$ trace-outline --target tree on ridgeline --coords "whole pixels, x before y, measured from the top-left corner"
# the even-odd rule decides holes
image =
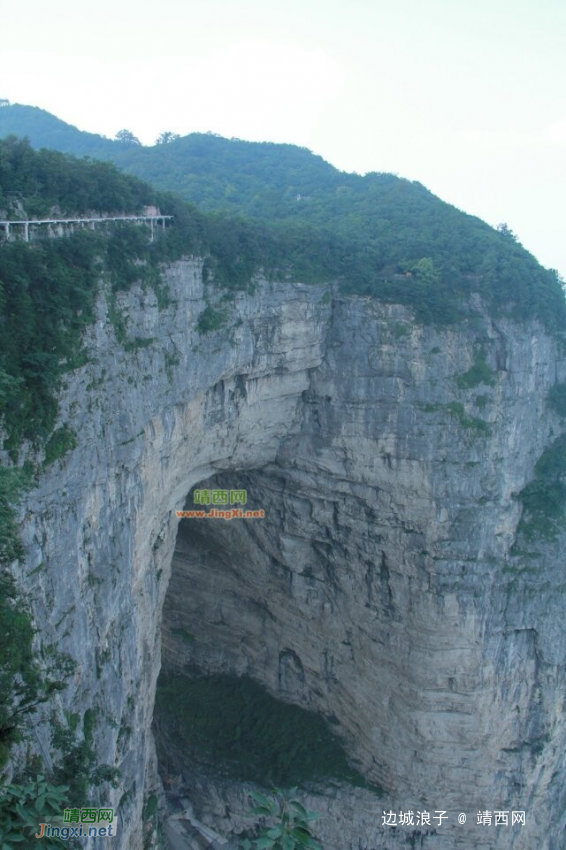
[[[130,131],[126,129],[122,129],[116,133],[115,140],[125,145],[130,146],[141,146],[140,140]]]
[[[514,242],[518,242],[517,236],[505,222],[501,222],[503,223],[498,224],[496,230],[502,235],[506,238]]]
[[[175,133],[171,131],[163,131],[156,140],[156,145],[167,144],[180,138],[179,134]]]

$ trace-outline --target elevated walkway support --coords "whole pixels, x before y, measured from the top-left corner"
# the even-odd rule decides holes
[[[21,238],[28,243],[31,239],[34,228],[47,227],[49,236],[55,236],[64,235],[69,232],[73,232],[76,227],[88,227],[94,230],[97,226],[114,222],[143,223],[149,224],[152,242],[154,238],[155,227],[159,225],[164,231],[167,220],[172,220],[174,216],[155,214],[157,215],[131,215],[51,219],[11,220],[0,221],[0,228],[4,230],[5,241],[11,241]]]

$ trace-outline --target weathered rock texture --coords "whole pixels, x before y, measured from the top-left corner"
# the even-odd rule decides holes
[[[564,569],[560,543],[531,546],[535,556],[510,555],[522,511],[516,496],[532,477],[535,462],[560,431],[560,421],[546,405],[549,388],[566,373],[556,345],[537,324],[519,326],[487,317],[449,330],[415,326],[407,309],[355,297],[343,299],[326,287],[260,283],[255,293],[237,295],[227,326],[201,337],[195,325],[205,303],[199,262],[185,260],[165,274],[175,303],[160,312],[154,295],[135,288],[121,298],[131,337],[153,338],[151,346],[127,352],[118,344],[103,301],[87,341],[94,360],[69,377],[61,417],[78,431],[79,447],[48,470],[25,504],[24,537],[28,553],[24,573],[43,635],[79,661],[75,678],[60,699],[74,711],[98,707],[97,758],[122,770],[122,787],[104,790],[104,802],[121,810],[116,850],[143,847],[142,804],[157,783],[151,724],[155,683],[161,661],[161,615],[173,561],[173,574],[165,610],[165,663],[174,670],[194,662],[209,670],[252,675],[274,695],[338,718],[346,749],[387,792],[381,801],[364,791],[332,788],[310,805],[322,812],[321,833],[326,849],[406,847],[515,850],[562,850],[565,822],[565,668]],[[184,520],[174,556],[178,522],[175,513],[196,483],[248,489],[250,503],[267,511],[264,521]],[[242,812],[245,790],[195,782],[195,808],[217,828],[239,827],[238,815],[226,821],[224,800]],[[428,835],[382,826],[382,810],[447,812],[441,828],[433,818]],[[460,390],[456,379],[470,367],[481,349],[495,374],[495,385]],[[476,826],[477,811],[526,810],[526,826]],[[172,631],[181,626],[195,636],[190,646]],[[468,825],[457,824],[458,812],[467,813]]]

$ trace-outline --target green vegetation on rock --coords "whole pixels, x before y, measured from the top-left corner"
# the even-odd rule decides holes
[[[30,486],[33,474],[29,465],[21,468],[0,467],[0,709],[0,771],[7,762],[12,745],[22,740],[30,717],[39,705],[45,703],[56,693],[66,687],[66,680],[74,668],[73,662],[53,647],[40,648],[34,643],[36,634],[27,600],[18,589],[14,578],[9,569],[9,565],[24,554],[15,517],[15,509],[23,490]]]
[[[566,514],[566,434],[563,434],[543,453],[535,465],[534,478],[519,494],[524,510],[519,529],[529,541],[537,537],[545,539],[554,539],[562,527]]]
[[[489,423],[477,417],[473,417],[466,413],[464,406],[459,402],[454,401],[446,405],[447,411],[458,420],[462,427],[470,431],[477,437],[481,436],[486,437],[491,434],[491,429]]]
[[[433,403],[428,403],[424,405],[424,411],[430,413],[446,410],[452,416],[458,421],[461,427],[471,432],[474,437],[488,437],[491,433],[491,429],[489,423],[479,418],[471,416],[467,413],[463,404],[457,401],[454,401],[447,404]]]
[[[47,466],[65,455],[69,451],[75,448],[77,444],[77,440],[76,433],[66,425],[54,431],[47,442],[45,449],[45,458],[44,465]]]
[[[257,783],[266,787],[277,785],[285,787],[332,778],[377,791],[349,764],[339,741],[323,718],[315,713],[275,699],[251,679],[219,674],[205,677],[199,674],[172,677],[162,674],[157,688],[155,714],[158,725],[173,728],[184,757],[219,774]]]
[[[52,747],[61,755],[54,774],[56,783],[68,786],[67,806],[81,807],[87,798],[90,787],[100,785],[104,782],[109,782],[115,787],[120,774],[118,770],[110,765],[98,764],[94,747],[94,733],[98,716],[97,709],[89,708],[84,712],[82,728],[79,732],[79,715],[69,715],[66,727],[54,719],[52,723]]]
[[[37,845],[35,835],[40,832],[40,823],[55,823],[61,816],[64,809],[68,804],[67,787],[52,785],[41,773],[33,779],[8,785],[0,790],[0,847],[4,850],[19,850],[26,845],[31,848]],[[69,846],[69,842],[56,836],[44,835],[41,846],[47,850],[55,850]]]
[[[198,318],[197,327],[199,333],[206,334],[223,326],[227,319],[227,313],[225,309],[219,310],[215,309],[209,305],[201,313]]]
[[[307,810],[299,800],[293,798],[296,788],[287,793],[274,789],[273,794],[268,796],[255,792],[249,794],[256,804],[249,813],[261,818],[261,823],[254,829],[254,838],[246,837],[240,843],[241,850],[250,850],[254,847],[258,850],[322,850],[321,846],[314,838],[312,832],[312,823],[320,818],[318,814]]]
[[[458,376],[456,380],[458,387],[462,389],[470,389],[483,384],[490,386],[494,386],[496,377],[495,373],[487,363],[484,352],[480,352],[476,354],[473,365],[464,373]]]
[[[22,493],[31,483],[33,475],[32,469],[28,466],[20,468],[7,468],[0,465],[0,566],[6,566],[21,556],[23,551],[15,518],[15,508],[18,503]]]
[[[550,391],[548,400],[551,407],[554,410],[562,417],[566,417],[566,383],[558,383],[553,386]]]
[[[0,633],[2,637],[0,648],[0,769],[6,763],[11,745],[21,739],[25,722],[40,704],[47,702],[53,694],[66,686],[66,677],[72,673],[73,664],[51,647],[39,656],[34,645],[35,632],[27,603],[17,589],[14,579],[4,566],[0,574]]]

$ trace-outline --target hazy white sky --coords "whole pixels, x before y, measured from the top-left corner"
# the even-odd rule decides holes
[[[444,199],[494,225],[505,220],[528,249],[546,266],[556,268],[566,277],[566,16],[566,0],[335,0],[152,0],[99,0],[89,3],[73,0],[0,0],[2,74],[0,97],[42,107],[82,129],[113,136],[121,127],[130,129],[145,143],[152,143],[161,131],[212,131],[229,137],[303,144],[338,167],[350,171],[389,171],[421,182]]]

